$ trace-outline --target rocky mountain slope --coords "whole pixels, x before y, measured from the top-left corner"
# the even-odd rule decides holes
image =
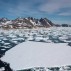
[[[20,18],[13,19],[15,20],[10,20],[6,18],[0,18],[0,28],[33,28],[42,27],[46,27],[47,28],[48,27],[55,26],[51,21],[46,18],[36,19],[32,17],[24,18],[18,17]]]

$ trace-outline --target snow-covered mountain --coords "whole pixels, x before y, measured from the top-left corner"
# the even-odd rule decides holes
[[[55,25],[51,22],[51,21],[46,18],[36,19],[32,17],[24,18],[19,17],[13,20],[9,20],[6,18],[0,18],[0,27],[3,28],[32,28],[43,27],[47,27],[45,28],[50,27]]]

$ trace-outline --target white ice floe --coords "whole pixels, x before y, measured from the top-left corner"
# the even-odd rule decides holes
[[[9,43],[4,43],[5,46],[11,44]]]
[[[3,51],[7,49],[1,49]]]
[[[71,52],[71,47],[69,46],[65,43],[56,43],[58,44],[52,43],[45,43],[37,42],[27,41],[25,42],[24,42],[7,51],[5,54],[6,55],[1,58],[1,59],[6,62],[10,63],[10,67],[15,70],[19,70],[24,69],[35,67],[52,67],[56,66],[69,65],[71,64],[71,54],[70,56]]]

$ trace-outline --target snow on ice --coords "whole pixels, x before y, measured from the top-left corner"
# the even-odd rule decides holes
[[[4,56],[0,59],[4,61],[10,63],[10,67],[15,70],[25,69],[35,67],[52,67],[56,66],[71,65],[71,54],[70,56],[71,52],[71,28],[67,27],[69,28],[63,27],[52,27],[50,28],[45,29],[47,28],[45,28],[41,29],[43,28],[39,29],[40,28],[36,29],[17,29],[7,30],[9,31],[5,30],[1,30],[0,33],[0,44],[1,42],[0,46],[3,52],[4,50],[5,49],[1,47],[3,47],[8,48],[9,46],[12,48],[10,49],[7,51],[6,51]],[[14,45],[13,44],[15,45],[13,46],[10,45],[10,44]],[[10,40],[9,41],[9,42],[6,41]]]

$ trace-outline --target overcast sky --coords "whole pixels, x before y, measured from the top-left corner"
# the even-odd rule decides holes
[[[62,24],[64,23],[71,24],[71,0],[0,0],[0,17],[6,17],[11,19],[15,19],[17,17],[29,17],[29,16],[37,18],[45,17],[51,20],[53,23]]]

